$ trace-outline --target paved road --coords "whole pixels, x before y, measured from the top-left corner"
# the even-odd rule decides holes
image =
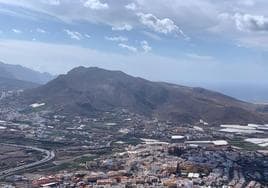
[[[0,171],[0,179],[13,174],[19,171],[33,167],[35,167],[42,164],[46,163],[50,161],[55,158],[55,153],[53,151],[49,151],[44,149],[39,148],[30,146],[17,145],[13,144],[0,144],[2,145],[16,147],[30,149],[38,151],[43,153],[47,156],[45,157],[39,161],[32,163],[28,164],[13,168],[2,171]]]

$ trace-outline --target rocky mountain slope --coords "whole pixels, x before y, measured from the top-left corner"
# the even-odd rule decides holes
[[[11,79],[3,77],[0,76],[0,91],[13,90],[18,90],[23,89],[21,90],[28,89],[38,87],[39,85],[35,83],[29,82],[13,79]]]
[[[61,75],[43,86],[25,92],[22,97],[24,102],[28,104],[36,102],[45,102],[46,106],[69,115],[90,115],[95,112],[111,111],[119,108],[128,110],[139,114],[150,116],[154,116],[162,119],[183,122],[194,122],[200,119],[210,122],[223,122],[227,123],[236,122],[265,122],[265,115],[256,111],[257,106],[252,104],[237,100],[219,93],[200,88],[195,88],[176,85],[167,83],[153,82],[140,78],[130,76],[120,71],[110,71],[97,68],[91,68],[79,67],[72,70],[65,75]]]
[[[41,73],[28,68],[24,67],[20,65],[15,65],[7,64],[0,62],[0,76],[5,78],[18,80],[35,83],[38,84],[44,84],[53,79],[55,77],[47,73]]]
[[[11,90],[28,89],[33,88],[38,86],[40,85],[32,82],[20,80],[16,79],[11,73],[0,67],[0,91]]]

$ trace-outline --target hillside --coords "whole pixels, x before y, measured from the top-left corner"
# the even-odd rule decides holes
[[[39,86],[39,85],[35,83],[29,82],[13,79],[5,78],[0,76],[0,91],[7,90],[12,90],[29,89],[34,88]]]
[[[153,82],[140,78],[130,76],[120,71],[110,71],[97,68],[89,68],[79,67],[72,70],[65,75],[61,75],[45,85],[35,89],[30,90],[24,93],[23,97],[23,101],[28,104],[36,102],[45,102],[47,106],[53,109],[69,115],[90,115],[95,112],[110,111],[119,108],[123,108],[136,113],[148,116],[154,116],[162,119],[183,122],[194,122],[200,119],[211,122],[263,122],[264,118],[261,114],[257,113],[255,105],[237,100],[219,93],[199,88],[188,87],[165,83]]]
[[[0,68],[0,91],[7,90],[11,90],[28,89],[33,88],[39,86],[39,84],[27,81],[19,80],[15,78],[12,74],[5,69],[1,67]]]
[[[23,81],[30,82],[38,84],[44,84],[53,79],[55,77],[47,73],[41,73],[37,71],[24,67],[20,65],[15,65],[7,64],[0,62],[0,73],[1,77]]]

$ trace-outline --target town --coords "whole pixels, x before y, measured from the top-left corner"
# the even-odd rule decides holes
[[[250,124],[246,125],[211,125],[203,120],[191,125],[175,123],[168,121],[161,121],[155,118],[151,119],[147,117],[132,113],[125,109],[118,110],[97,114],[93,117],[71,116],[67,117],[42,109],[46,104],[36,103],[31,105],[22,111],[10,107],[1,109],[0,134],[1,143],[6,143],[0,150],[8,156],[3,156],[1,163],[1,186],[34,187],[85,187],[120,186],[133,187],[143,185],[155,187],[178,187],[209,186],[216,187],[220,186],[233,187],[262,187],[268,184],[268,154],[267,146],[259,142],[255,143],[247,139],[267,137],[267,125]],[[32,147],[25,149],[24,144]],[[252,130],[246,132],[238,130]],[[38,169],[34,174],[30,172]]]
[[[95,0],[0,0],[0,188],[251,188],[268,188],[268,5],[268,0]]]

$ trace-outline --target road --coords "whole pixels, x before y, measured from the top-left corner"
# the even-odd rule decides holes
[[[20,145],[10,144],[0,144],[2,145],[16,147],[30,149],[38,151],[45,154],[47,156],[45,157],[39,161],[36,161],[36,162],[24,165],[9,169],[5,170],[0,172],[0,179],[1,179],[7,176],[12,175],[19,171],[27,169],[38,166],[39,165],[46,163],[54,159],[55,155],[54,151],[50,151],[43,149],[35,147],[29,146]]]

